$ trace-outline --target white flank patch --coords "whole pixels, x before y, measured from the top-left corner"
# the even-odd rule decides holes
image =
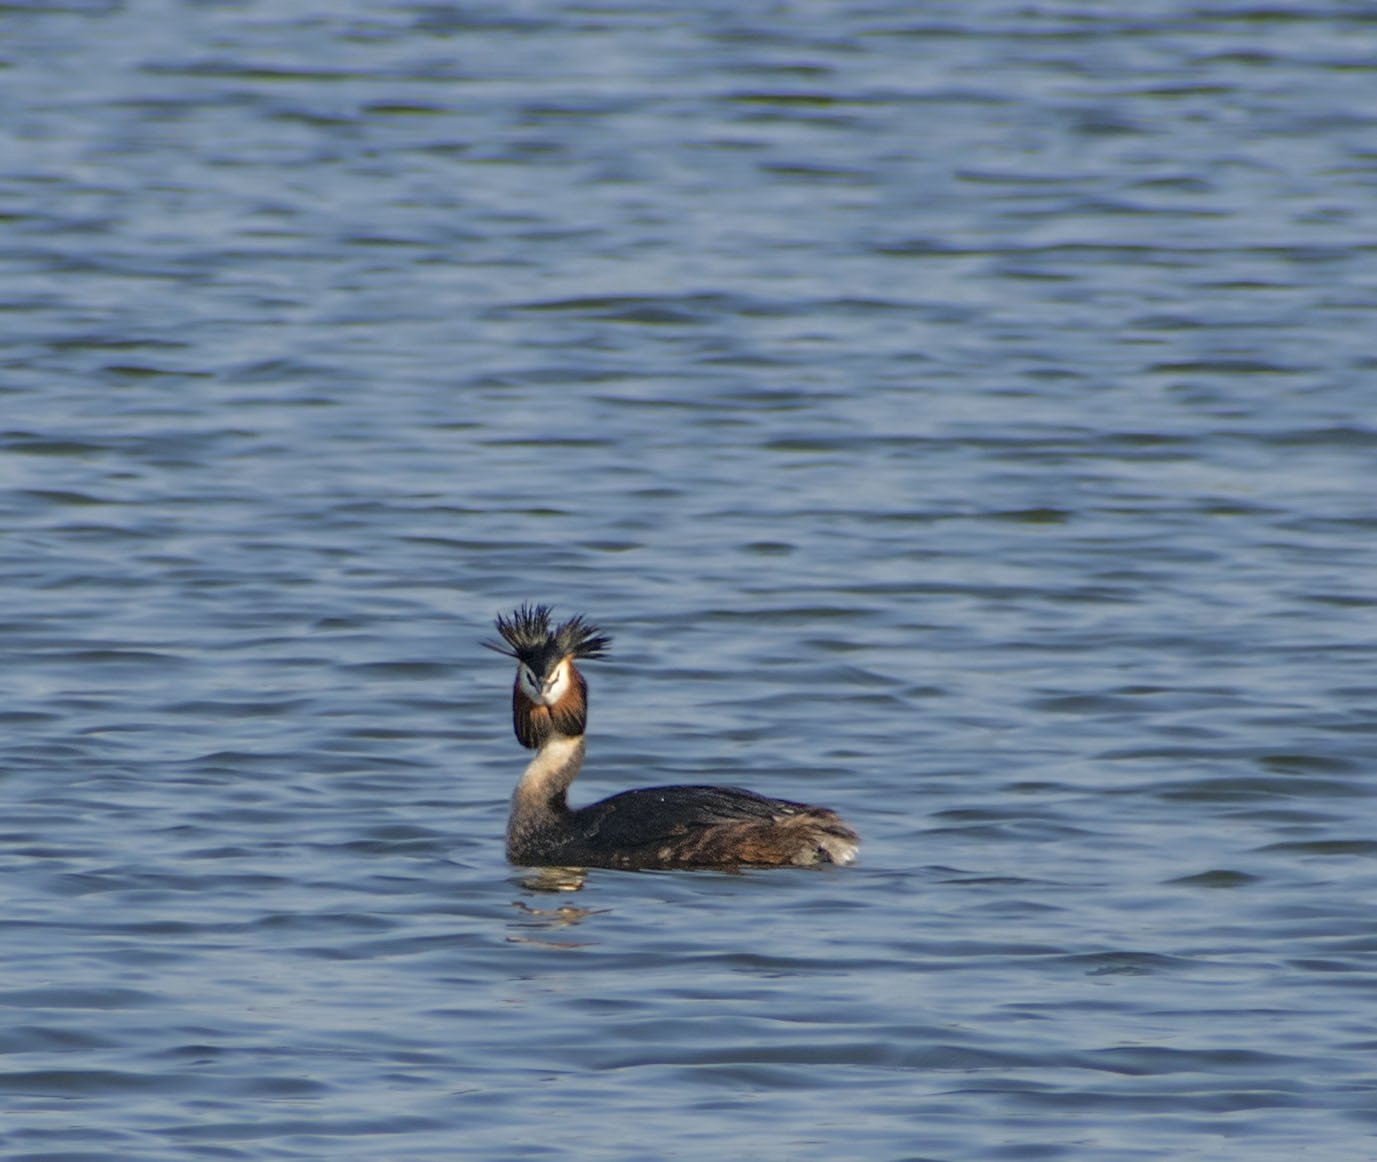
[[[858,843],[841,839],[836,837],[825,835],[819,838],[819,846],[823,848],[835,864],[842,865],[852,862],[858,853]]]

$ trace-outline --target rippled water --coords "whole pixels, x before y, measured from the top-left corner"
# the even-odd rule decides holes
[[[1365,5],[883,3],[746,6],[72,2],[0,9],[0,528],[1,720],[0,1152],[8,1159],[781,1159],[1369,1159],[1377,1154],[1377,801],[1377,499],[1377,127],[1373,12]],[[585,799],[648,782],[713,778],[835,806],[865,837],[857,867],[820,872],[534,875],[502,860],[506,797],[525,757],[508,732],[508,664],[478,648],[494,613],[526,598],[586,612],[616,636],[612,659],[588,667],[593,699]]]

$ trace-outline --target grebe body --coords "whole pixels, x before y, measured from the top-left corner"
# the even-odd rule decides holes
[[[536,751],[514,791],[506,838],[507,859],[518,865],[648,869],[845,864],[854,859],[859,842],[857,834],[829,809],[763,796],[741,788],[710,785],[661,786],[626,791],[582,808],[570,809],[566,795],[584,760],[588,687],[574,660],[604,657],[611,639],[577,615],[551,630],[548,606],[523,606],[495,623],[502,642],[483,644],[518,661],[512,701],[514,732],[523,746]]]

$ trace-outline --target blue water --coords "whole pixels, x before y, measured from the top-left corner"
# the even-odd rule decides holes
[[[5,1161],[709,1159],[995,1162],[1006,1159],[1368,1162],[1377,1155],[1377,393],[1376,18],[1366,5],[892,3],[729,6],[72,1],[0,9],[0,1146]],[[479,648],[495,614],[527,599],[586,614],[615,637],[611,658],[591,664],[590,755],[576,801],[651,782],[719,780],[834,807],[864,836],[858,865],[818,872],[538,874],[503,861],[506,800],[526,756],[509,733],[509,663]]]

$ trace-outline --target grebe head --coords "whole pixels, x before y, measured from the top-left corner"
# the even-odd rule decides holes
[[[586,719],[586,684],[573,663],[576,658],[593,659],[603,657],[612,639],[577,614],[551,630],[549,605],[522,605],[509,616],[498,615],[495,626],[503,642],[483,642],[485,647],[516,659],[517,671],[513,693],[513,716],[516,735],[523,745],[533,749],[542,745],[553,732],[569,736],[582,735]]]

